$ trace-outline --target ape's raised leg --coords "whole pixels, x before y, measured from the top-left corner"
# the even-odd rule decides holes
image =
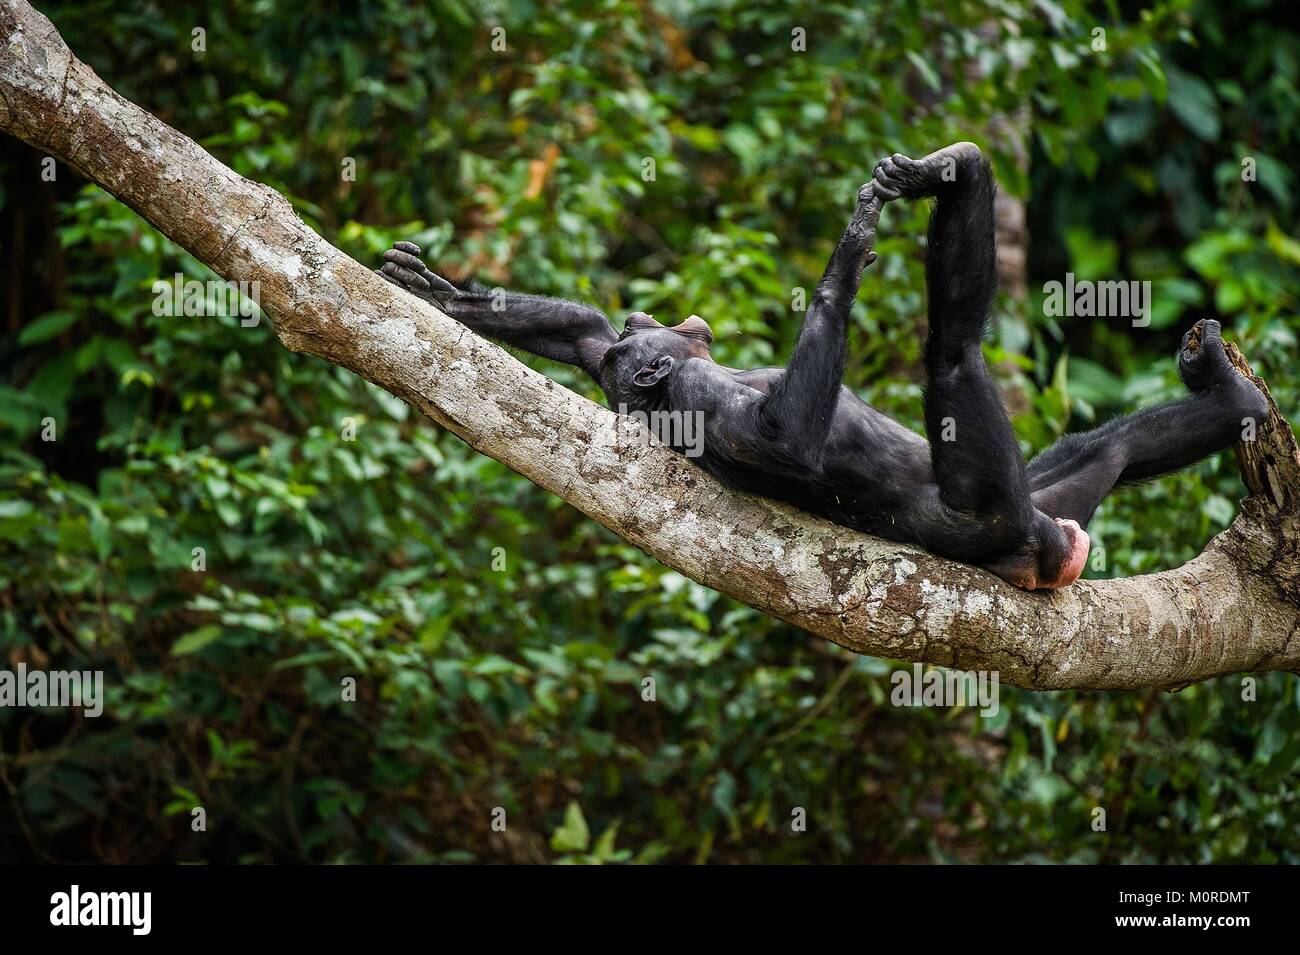
[[[931,219],[926,260],[929,330],[924,356],[929,378],[925,412],[938,500],[929,503],[920,532],[925,544],[942,553],[980,564],[1021,587],[1061,587],[1077,578],[1087,554],[1087,538],[1080,528],[1064,527],[1034,507],[1020,449],[982,355],[982,340],[996,291],[993,203],[995,188],[991,170],[972,143],[959,143],[917,161],[896,155],[879,163],[875,172],[878,191],[885,198],[937,196],[938,202]]]
[[[1204,319],[1185,334],[1179,358],[1179,371],[1192,394],[1183,399],[1116,418],[1091,431],[1066,436],[1031,462],[1028,472],[1034,505],[1051,515],[1071,518],[1086,527],[1103,498],[1117,485],[1139,481],[1185,467],[1240,440],[1249,427],[1258,428],[1267,416],[1267,401],[1257,388],[1234,369],[1224,351],[1219,322]]]

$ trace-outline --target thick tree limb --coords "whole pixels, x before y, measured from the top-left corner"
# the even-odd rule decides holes
[[[1235,523],[1186,566],[1124,581],[1083,582],[1054,593],[1019,592],[988,573],[843,529],[771,502],[727,490],[681,456],[643,442],[644,429],[552,383],[424,303],[388,285],[310,230],[277,192],[237,175],[187,138],[120,97],[70,51],[50,22],[23,0],[0,0],[0,128],[61,160],[102,186],[227,279],[260,281],[262,300],[284,345],[346,367],[404,399],[472,445],[563,498],[664,563],[707,585],[856,652],[963,668],[999,670],[1004,681],[1032,688],[1174,686],[1234,672],[1300,668],[1300,463],[1293,434],[1275,409],[1257,440],[1239,449],[1250,495]]]

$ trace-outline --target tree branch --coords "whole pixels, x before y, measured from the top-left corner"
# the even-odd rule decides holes
[[[307,228],[280,194],[233,172],[189,139],[116,94],[70,51],[50,22],[23,0],[0,0],[0,128],[54,156],[102,186],[229,281],[256,280],[283,345],[340,364],[400,397],[469,443],[567,501],[660,561],[695,580],[858,653],[998,672],[1007,683],[1040,689],[1170,687],[1240,671],[1300,670],[1300,462],[1294,437],[1275,405],[1257,440],[1238,449],[1250,495],[1232,526],[1183,567],[1138,578],[1079,583],[1058,592],[1020,592],[986,572],[841,528],[776,503],[728,490],[682,456],[647,443],[644,428],[560,387],[431,307],[385,283]]]

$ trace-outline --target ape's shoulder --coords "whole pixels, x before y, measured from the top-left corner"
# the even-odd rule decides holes
[[[682,362],[674,374],[669,393],[669,404],[676,410],[694,410],[714,412],[750,405],[757,407],[766,395],[770,384],[780,373],[781,369],[763,369],[751,371],[741,371],[718,364],[709,359],[692,357]]]

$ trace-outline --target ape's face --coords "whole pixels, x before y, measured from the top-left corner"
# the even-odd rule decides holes
[[[605,354],[602,365],[602,381],[615,385],[619,393],[628,395],[637,390],[655,389],[668,381],[675,366],[691,357],[710,359],[711,328],[697,316],[692,316],[677,326],[665,327],[644,312],[630,314],[620,339]]]

